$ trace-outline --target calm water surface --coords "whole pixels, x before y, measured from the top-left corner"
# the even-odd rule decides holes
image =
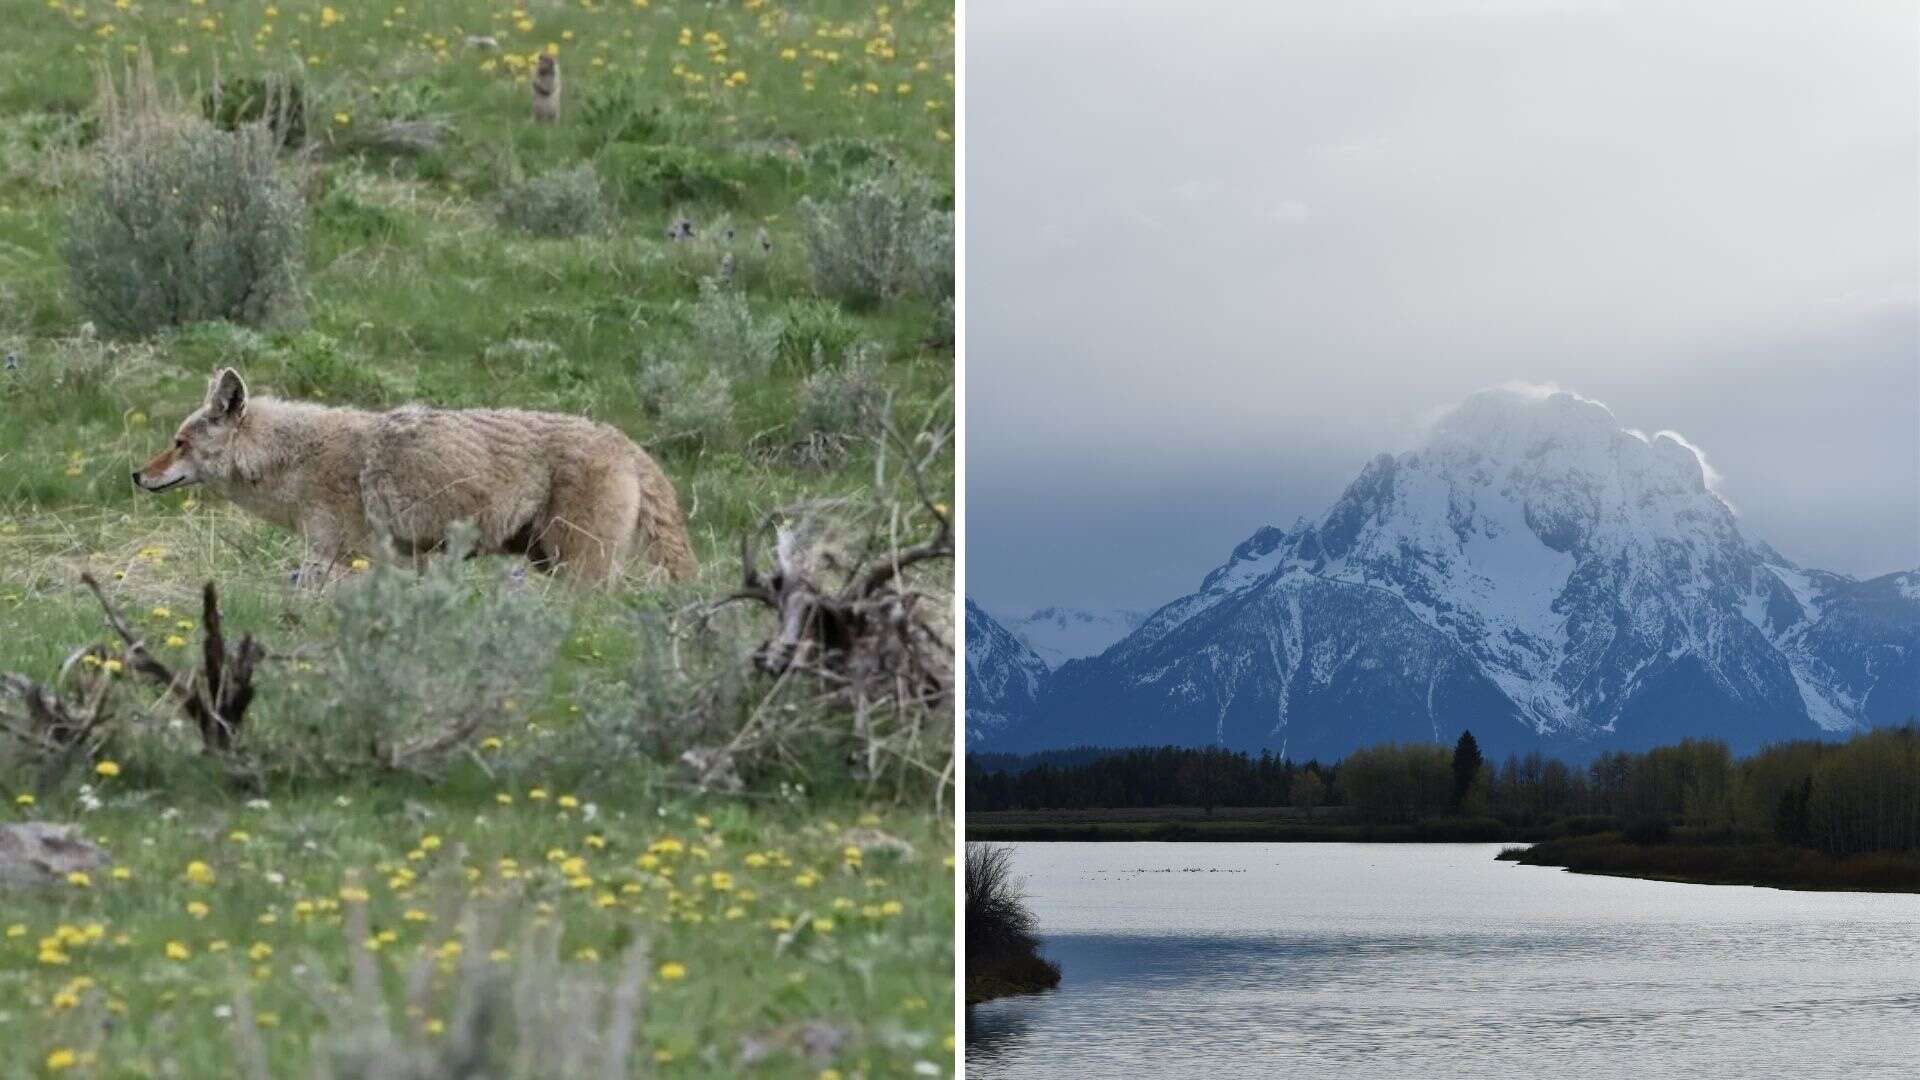
[[[1189,844],[1014,844],[1016,865],[1063,983],[1051,994],[995,1001],[971,1010],[967,1033],[968,1076],[980,1078],[1076,1077],[1570,1078],[1920,1077],[1920,896],[1808,893],[1603,878],[1494,862],[1499,845]]]

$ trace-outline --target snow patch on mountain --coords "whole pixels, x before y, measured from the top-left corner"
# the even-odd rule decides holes
[[[1053,669],[1068,660],[1096,656],[1138,628],[1147,617],[1144,613],[1127,609],[1089,609],[1049,606],[1036,609],[1001,611],[995,615],[998,621]]]
[[[966,721],[969,738],[985,740],[1031,718],[1049,672],[1048,665],[970,599],[965,603],[966,687]]]

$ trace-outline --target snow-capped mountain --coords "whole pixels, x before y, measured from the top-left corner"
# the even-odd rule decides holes
[[[991,616],[969,599],[966,603],[966,706],[967,736],[971,743],[990,741],[1009,730],[1030,723],[1049,669],[1045,663]]]
[[[1052,669],[1069,660],[1096,656],[1138,628],[1146,619],[1147,613],[1124,609],[1094,610],[1052,606],[1024,611],[1002,611],[997,620],[1019,640],[1031,649]]]
[[[1066,663],[1052,676],[1033,723],[1001,728],[988,747],[1209,743],[1329,758],[1386,739],[1451,740],[1468,725],[1490,750],[1542,748],[1575,755],[1609,747],[1645,747],[1695,735],[1723,738],[1741,747],[1903,721],[1920,710],[1920,571],[1863,581],[1798,566],[1744,534],[1696,451],[1672,432],[1648,436],[1623,428],[1603,405],[1574,394],[1477,393],[1439,422],[1419,450],[1374,459],[1320,520],[1255,532],[1191,594],[1156,611],[1140,628],[1098,657]]]

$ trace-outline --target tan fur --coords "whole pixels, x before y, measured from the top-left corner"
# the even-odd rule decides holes
[[[411,405],[382,413],[249,396],[238,373],[229,368],[213,377],[205,403],[181,424],[173,446],[146,463],[133,480],[147,491],[200,482],[257,515],[298,532],[308,544],[308,569],[330,571],[357,553],[419,559],[442,545],[452,524],[466,520],[478,529],[477,554],[524,554],[544,569],[558,569],[577,581],[606,583],[616,579],[638,540],[647,559],[676,579],[690,578],[697,570],[673,485],[650,456],[623,433],[608,425],[569,415],[506,409],[447,410]]]
[[[537,61],[535,73],[531,80],[533,119],[538,123],[551,123],[559,120],[561,101],[561,81],[557,58],[551,55],[541,55]]]

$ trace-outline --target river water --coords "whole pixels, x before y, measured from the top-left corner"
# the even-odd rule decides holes
[[[1011,845],[1049,956],[1063,967],[1057,991],[991,1002],[969,1011],[967,1075],[980,1078],[1076,1077],[1490,1078],[1920,1077],[1920,896],[1797,892],[1586,876],[1494,861],[1501,845],[1044,843]]]

